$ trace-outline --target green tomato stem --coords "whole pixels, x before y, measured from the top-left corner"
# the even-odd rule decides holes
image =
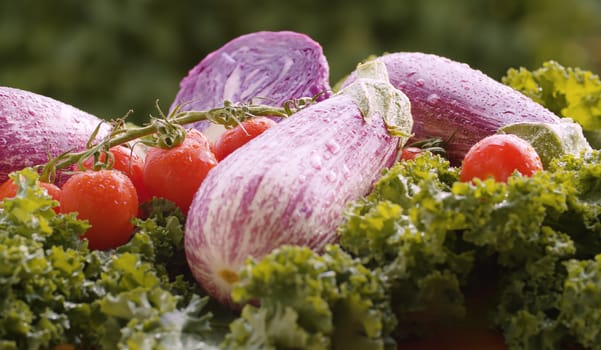
[[[82,163],[97,152],[106,152],[112,147],[125,144],[132,141],[138,140],[147,145],[169,148],[179,145],[185,137],[185,131],[182,126],[188,124],[206,120],[223,125],[227,128],[234,127],[244,121],[258,116],[287,117],[305,106],[300,103],[298,108],[290,108],[290,103],[281,108],[265,105],[249,105],[235,106],[226,101],[223,107],[213,109],[205,111],[187,111],[181,112],[177,108],[170,116],[159,119],[154,117],[149,124],[141,127],[126,127],[121,119],[116,122],[111,134],[100,142],[96,144],[90,141],[86,150],[78,152],[68,152],[60,155],[42,166],[40,181],[51,182],[57,170],[64,169],[76,164],[83,170]],[[159,141],[146,141],[141,139],[150,135],[158,135]],[[98,129],[91,135],[91,140],[95,139]],[[160,142],[166,139],[170,140],[167,142]]]

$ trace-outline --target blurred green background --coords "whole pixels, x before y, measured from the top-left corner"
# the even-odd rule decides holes
[[[439,54],[467,63],[499,80],[510,67],[538,68],[544,60],[553,59],[566,66],[578,66],[599,73],[601,69],[601,0],[372,0],[368,1],[350,0],[297,1],[267,0],[240,1],[232,0],[181,1],[125,0],[0,0],[0,84],[33,91],[64,101],[105,119],[118,118],[133,108],[132,121],[143,123],[151,112],[155,114],[154,103],[157,98],[166,111],[178,89],[179,82],[204,56],[238,35],[260,30],[292,30],[306,33],[321,44],[330,63],[332,85],[353,69],[357,62],[371,54],[399,51],[420,51]]]

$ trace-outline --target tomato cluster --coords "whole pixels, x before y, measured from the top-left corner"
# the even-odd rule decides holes
[[[115,248],[130,240],[134,228],[132,219],[140,215],[139,205],[155,197],[164,198],[173,202],[186,214],[196,192],[211,169],[231,153],[276,123],[268,118],[254,118],[244,122],[233,128],[225,131],[213,145],[204,134],[194,129],[187,130],[185,141],[179,145],[171,148],[148,147],[143,157],[134,152],[130,147],[118,146],[110,148],[108,152],[99,154],[86,160],[82,163],[84,170],[74,173],[61,187],[48,183],[39,183],[58,204],[54,209],[58,213],[76,212],[79,219],[87,220],[90,227],[81,238],[87,239],[89,248],[104,250]],[[0,186],[0,199],[14,197],[17,193],[17,185],[10,179]]]

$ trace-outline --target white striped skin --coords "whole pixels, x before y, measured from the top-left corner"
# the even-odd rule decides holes
[[[232,284],[219,274],[223,271],[237,272],[248,257],[260,258],[282,244],[306,245],[320,251],[325,244],[337,241],[336,227],[341,223],[343,210],[349,201],[357,199],[367,193],[384,168],[391,165],[396,155],[398,140],[388,135],[382,119],[376,115],[369,125],[363,119],[359,110],[348,96],[337,95],[299,112],[290,118],[281,122],[230,155],[211,171],[196,194],[188,214],[185,235],[185,247],[189,265],[196,279],[212,296],[224,303],[231,304],[230,295]]]
[[[9,173],[27,167],[46,163],[49,159],[48,155],[54,157],[65,152],[85,149],[86,144],[93,131],[103,121],[98,118],[69,105],[51,98],[26,91],[7,87],[0,87],[0,151],[0,182],[6,181]],[[99,137],[108,134],[109,124],[103,124]],[[59,176],[56,183],[61,185],[68,176]]]

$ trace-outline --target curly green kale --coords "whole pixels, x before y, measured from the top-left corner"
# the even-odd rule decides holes
[[[249,260],[241,272],[241,282],[235,286],[232,295],[235,302],[248,304],[242,310],[241,317],[231,324],[231,332],[227,335],[223,345],[226,349],[357,349],[365,350],[394,348],[394,341],[389,337],[396,323],[389,306],[389,301],[381,274],[367,269],[335,245],[327,246],[321,255],[305,247],[283,246],[257,262]]]
[[[506,84],[518,90],[558,115],[574,119],[582,125],[584,130],[592,130],[601,129],[601,81],[598,76],[589,71],[573,68],[565,67],[554,61],[544,62],[541,68],[530,72],[526,68],[510,69],[502,80]]]
[[[161,349],[217,349],[207,342],[211,332],[210,324],[211,314],[204,309],[207,299],[195,294],[178,294],[188,284],[180,277],[171,278],[161,266],[170,256],[164,250],[177,252],[181,243],[181,223],[176,216],[168,215],[164,221],[153,218],[138,222],[138,231],[127,245],[111,251],[90,251],[81,236],[89,226],[86,222],[77,220],[74,214],[56,214],[52,208],[56,203],[39,187],[37,173],[29,168],[11,175],[19,187],[16,198],[3,200],[0,212],[0,349],[47,349],[59,344],[72,344],[81,348],[98,347],[112,349],[152,348]]]
[[[466,313],[467,292],[492,283],[496,292],[496,306],[490,309],[492,326],[502,329],[510,349],[554,349],[569,344],[588,344],[587,339],[575,331],[575,323],[565,322],[567,315],[580,320],[579,314],[565,310],[563,303],[568,272],[566,261],[588,261],[601,251],[601,152],[593,151],[581,157],[566,156],[552,163],[548,171],[539,171],[531,177],[513,175],[506,184],[492,180],[468,182],[458,182],[458,169],[450,167],[446,159],[426,153],[413,161],[399,163],[387,171],[376,184],[372,193],[364,199],[352,203],[345,214],[345,222],[340,228],[341,246],[359,259],[369,268],[381,269],[390,285],[394,311],[401,325],[398,336],[405,337],[433,327],[438,323],[461,319]],[[601,300],[601,288],[593,288],[592,294]],[[601,330],[601,323],[588,322],[587,326]]]
[[[601,81],[597,74],[577,68],[565,67],[554,61],[547,61],[538,69],[531,71],[524,68],[516,69],[510,69],[502,80],[506,84],[521,92],[560,116],[570,118],[580,124],[589,143],[596,148],[601,148]]]
[[[13,199],[4,199],[0,213],[0,331],[1,347],[35,349],[48,346],[56,342],[64,342],[73,328],[79,328],[78,324],[70,325],[70,319],[79,312],[78,302],[89,298],[95,291],[84,288],[86,260],[81,258],[79,252],[86,249],[78,238],[88,227],[84,222],[78,222],[73,215],[56,216],[52,208],[56,204],[37,184],[37,173],[30,169],[26,169],[19,174],[10,174],[12,178],[18,186],[17,196]],[[56,248],[52,245],[60,240],[65,247]],[[66,305],[64,295],[68,295],[72,305]]]
[[[567,209],[556,217],[548,216],[545,221],[546,226],[541,229],[540,242],[546,245],[546,255],[529,261],[520,269],[509,271],[504,275],[500,284],[504,286],[500,294],[499,301],[493,321],[504,329],[507,341],[511,349],[548,349],[567,348],[575,343],[591,348],[591,337],[601,331],[601,323],[586,315],[582,310],[592,307],[586,301],[587,294],[601,301],[601,288],[594,286],[595,275],[579,276],[574,273],[582,266],[591,265],[596,256],[601,250],[601,227],[599,223],[601,212],[601,197],[599,193],[601,186],[601,152],[595,151],[579,157],[564,157],[553,163],[550,172],[570,178],[566,183],[570,190],[566,198]],[[590,278],[587,290],[578,287],[577,280],[586,281]],[[586,332],[580,327],[585,324]],[[570,299],[566,302],[567,293]]]
[[[601,349],[601,299],[601,253],[593,259],[587,260],[570,260],[564,263],[567,270],[567,278],[565,279],[563,291],[560,301],[560,313],[558,317],[578,341],[582,345],[593,350]]]
[[[143,219],[133,219],[137,232],[127,244],[117,248],[115,252],[122,253],[129,252],[139,254],[147,262],[151,263],[159,276],[164,280],[163,284],[169,287],[172,293],[183,296],[179,305],[183,306],[195,295],[204,293],[192,276],[185,258],[184,243],[184,229],[185,217],[181,211],[173,202],[160,198],[154,198],[142,205]]]
[[[445,210],[451,197],[451,185],[458,176],[456,169],[451,168],[442,158],[426,153],[427,157],[420,157],[414,162],[403,162],[386,172],[378,182],[370,195],[352,204],[345,214],[347,220],[339,229],[341,236],[341,246],[359,258],[368,268],[381,268],[392,288],[395,311],[400,322],[400,338],[421,332],[430,326],[419,327],[421,323],[436,320],[460,318],[465,315],[463,295],[460,289],[473,267],[474,251],[451,237],[456,231],[467,227],[465,215],[456,215],[460,208],[454,211]]]

